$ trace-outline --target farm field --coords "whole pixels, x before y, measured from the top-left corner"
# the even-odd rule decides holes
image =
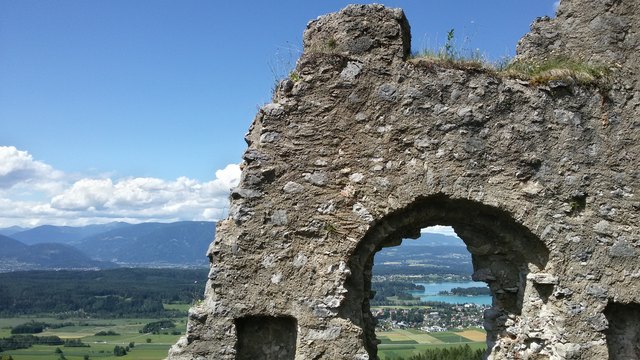
[[[398,358],[407,358],[428,349],[450,347],[453,345],[463,345],[468,344],[473,350],[478,349],[482,349],[486,347],[485,340],[486,335],[483,330],[469,329],[459,332],[438,332],[428,333],[415,329],[396,329],[388,332],[378,332],[376,334],[381,343],[378,347],[378,355],[381,360],[394,360]]]
[[[49,329],[35,336],[57,336],[63,339],[79,339],[90,347],[66,347],[62,345],[35,345],[27,349],[10,350],[0,353],[4,355],[11,355],[14,360],[42,360],[59,359],[61,354],[56,352],[56,348],[60,349],[67,360],[84,360],[86,355],[91,359],[122,359],[155,360],[164,359],[170,346],[174,344],[185,331],[186,325],[186,319],[172,319],[177,327],[161,331],[157,334],[139,332],[147,324],[162,319],[71,319],[59,320],[51,318],[19,317],[17,318],[0,318],[0,338],[10,336],[10,327],[25,323],[32,320],[50,323],[73,322],[75,326],[67,326],[55,329]],[[123,347],[129,346],[130,342],[135,344],[126,357],[116,357],[113,350],[116,345]],[[119,335],[94,336],[101,331],[106,332],[111,331]]]
[[[79,339],[90,347],[74,347],[35,345],[28,349],[11,350],[1,353],[5,355],[11,355],[14,360],[41,360],[60,359],[60,354],[55,352],[57,347],[62,350],[64,357],[69,360],[84,360],[86,355],[91,359],[113,360],[118,359],[161,360],[166,357],[169,347],[175,343],[180,335],[172,335],[174,331],[183,335],[186,327],[186,319],[173,319],[177,327],[157,334],[139,333],[145,324],[160,320],[161,319],[70,319],[60,320],[44,317],[17,317],[15,318],[0,318],[0,338],[10,336],[10,328],[32,320],[50,323],[73,322],[75,326],[68,326],[44,331],[36,336],[57,336],[63,339]],[[417,329],[397,329],[392,331],[376,333],[381,343],[378,347],[378,354],[381,360],[394,360],[398,358],[405,358],[428,349],[449,347],[453,345],[468,345],[473,349],[485,348],[485,332],[477,329],[468,329],[458,332],[443,332],[427,333]],[[115,345],[125,347],[132,342],[136,344],[126,357],[116,357],[113,352]],[[101,336],[94,336],[100,331],[117,333],[119,335]],[[172,305],[178,307],[188,307],[188,305]]]

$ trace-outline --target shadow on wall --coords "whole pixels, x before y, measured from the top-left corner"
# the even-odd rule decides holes
[[[236,328],[238,341],[236,358],[239,360],[254,360],[258,359],[269,360],[294,360],[296,347],[297,333],[297,322],[294,318],[290,317],[254,316],[248,316],[236,320]]]
[[[443,195],[436,195],[418,199],[404,208],[388,215],[375,223],[360,241],[356,251],[350,256],[349,265],[352,274],[347,283],[347,296],[339,315],[363,327],[367,349],[371,358],[376,358],[378,344],[375,334],[375,320],[370,311],[371,282],[373,261],[375,254],[384,247],[400,245],[403,238],[419,238],[421,228],[437,225],[451,226],[465,243],[472,256],[474,271],[473,280],[488,282],[493,298],[493,308],[485,313],[485,328],[487,332],[487,347],[489,352],[499,333],[505,329],[504,323],[510,314],[517,315],[521,313],[526,280],[531,265],[541,271],[545,267],[550,253],[543,242],[525,227],[517,223],[507,212],[491,206],[465,199],[453,199]],[[535,288],[544,300],[549,296],[548,290],[543,284]]]
[[[610,359],[615,360],[640,359],[640,304],[630,303],[632,304],[625,304],[610,302],[604,312],[609,324],[609,327],[606,332],[606,336]]]

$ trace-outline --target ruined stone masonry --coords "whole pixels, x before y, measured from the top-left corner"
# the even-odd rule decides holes
[[[536,85],[480,69],[462,70],[408,60],[411,30],[402,11],[377,5],[354,5],[311,22],[304,34],[304,53],[297,63],[295,78],[281,82],[271,103],[261,108],[247,135],[241,184],[232,191],[230,217],[218,223],[217,236],[207,252],[212,263],[204,301],[190,309],[187,334],[170,350],[169,359],[377,359],[374,321],[369,310],[372,258],[379,249],[418,235],[421,228],[438,224],[453,226],[473,256],[474,278],[490,284],[494,307],[485,313],[489,359],[640,359],[640,181],[639,0],[563,0],[555,19],[539,19],[518,46],[518,59],[561,56],[605,64],[615,69],[607,88],[559,80]]]

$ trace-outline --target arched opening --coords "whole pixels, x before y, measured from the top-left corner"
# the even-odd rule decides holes
[[[450,226],[433,226],[421,229],[419,239],[404,239],[399,246],[383,248],[375,254],[372,277],[372,289],[375,294],[371,301],[372,306],[379,309],[418,306],[417,310],[424,313],[423,304],[432,303],[436,306],[441,304],[458,305],[479,305],[479,307],[490,306],[492,302],[488,287],[485,282],[472,281],[473,268],[470,254],[465,245]],[[394,313],[388,313],[388,317],[378,316],[378,329],[398,327],[395,323],[388,323]],[[461,325],[443,319],[442,323],[451,328]],[[469,326],[482,327],[481,316]],[[413,314],[412,327],[417,328],[420,322]]]
[[[521,313],[527,274],[531,271],[538,271],[544,269],[550,252],[541,241],[525,227],[515,221],[506,211],[466,199],[452,199],[443,195],[437,195],[418,199],[408,206],[388,215],[373,225],[361,240],[349,259],[350,277],[347,282],[347,297],[339,314],[363,328],[363,339],[371,358],[375,359],[377,352],[377,341],[375,333],[376,322],[370,311],[372,268],[375,255],[381,248],[398,245],[405,238],[417,238],[420,234],[420,229],[437,225],[451,226],[464,242],[472,256],[474,280],[486,282],[490,286],[493,306],[484,315],[484,323],[487,334],[487,347],[489,352],[497,339],[505,329],[505,323],[510,315],[517,315]]]
[[[446,226],[434,226],[421,229],[419,239],[403,239],[402,245],[383,248],[375,254],[372,275],[372,292],[374,296],[370,299],[371,311],[376,321],[376,336],[379,342],[377,356],[381,359],[406,358],[429,350],[432,358],[444,347],[462,359],[480,359],[486,347],[486,334],[482,331],[484,311],[491,307],[492,300],[487,283],[472,281],[473,268],[471,255],[463,241],[458,237],[453,228]]]

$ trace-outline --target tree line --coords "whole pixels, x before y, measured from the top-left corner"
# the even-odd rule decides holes
[[[39,322],[32,320],[32,321],[14,326],[11,330],[11,334],[34,334],[43,332],[46,329],[55,329],[60,328],[66,326],[73,326],[76,324],[72,322],[58,323],[51,323]]]
[[[45,336],[23,335],[12,335],[11,337],[5,338],[0,339],[0,352],[11,350],[22,349],[28,348],[32,346],[37,344],[46,345],[63,345],[64,341],[57,336]]]
[[[483,360],[484,349],[473,350],[468,344],[463,346],[459,346],[446,348],[439,348],[429,349],[417,355],[414,355],[404,360]],[[396,360],[403,360],[400,358],[395,359]]]
[[[487,286],[482,287],[473,287],[465,288],[457,287],[453,288],[449,291],[440,291],[438,295],[445,295],[468,296],[491,295],[490,290]]]
[[[202,298],[207,277],[208,269],[116,269],[96,271],[36,271],[0,273],[0,316],[7,317],[19,315],[54,314],[63,319],[66,313],[70,316],[89,316],[105,318],[124,317],[161,317],[184,316],[184,312],[165,310],[163,303],[191,303]]]
[[[423,285],[418,285],[408,281],[386,280],[384,281],[372,283],[373,292],[375,293],[371,301],[371,305],[380,305],[380,303],[387,301],[387,297],[396,297],[400,300],[416,300],[416,298],[410,294],[411,291],[424,291],[425,289]]]
[[[161,321],[157,321],[146,324],[140,331],[142,333],[149,333],[158,334],[163,330],[171,329],[176,327],[176,325],[173,321],[169,320],[159,320]]]

